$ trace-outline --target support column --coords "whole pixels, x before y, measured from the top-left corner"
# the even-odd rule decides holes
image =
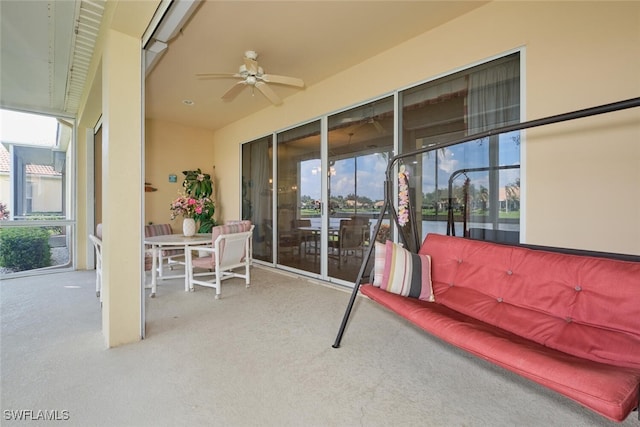
[[[102,60],[102,129],[103,133],[102,150],[102,201],[103,247],[102,326],[108,348],[141,340],[141,293],[140,289],[142,277],[142,199],[143,195],[142,162],[143,143],[142,136],[142,85],[141,40],[111,29],[107,31]]]

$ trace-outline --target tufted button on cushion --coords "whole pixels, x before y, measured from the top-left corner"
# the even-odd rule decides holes
[[[498,299],[497,297],[497,302],[501,303],[502,301],[503,303],[503,298],[499,297]]]
[[[507,275],[511,275],[514,273],[510,270],[508,270],[507,273]]]
[[[565,319],[567,323],[570,323],[574,320],[570,317],[566,317]]]
[[[462,259],[458,259],[458,264],[460,264],[464,261]]]
[[[577,285],[575,287],[575,291],[579,291],[578,292],[582,290],[581,286]]]

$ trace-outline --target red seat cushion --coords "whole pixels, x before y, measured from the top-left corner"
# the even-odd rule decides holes
[[[424,330],[462,349],[560,393],[602,415],[615,421],[623,421],[637,405],[640,370],[607,365],[567,354],[550,348],[453,310],[441,304],[436,295],[436,303],[401,296],[387,292],[371,285],[364,285],[360,287],[362,293],[384,306],[396,312]]]

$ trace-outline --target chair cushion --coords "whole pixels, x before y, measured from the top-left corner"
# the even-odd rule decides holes
[[[145,237],[150,237],[162,235],[168,235],[172,234],[171,224],[151,224],[145,226]]]
[[[244,220],[240,221],[235,221],[222,225],[212,227],[212,241],[214,245],[217,238],[222,235],[238,233],[250,231],[252,224],[250,220]],[[215,268],[215,258],[211,256],[209,257],[200,257],[192,259],[192,264],[194,267],[207,268]],[[221,258],[224,251],[224,241],[222,241],[220,245],[220,256]]]
[[[169,235],[173,234],[172,229],[170,224],[166,223],[167,224],[154,224],[146,225],[144,230],[145,234],[145,237],[150,237],[164,235]],[[172,250],[162,250],[162,256],[165,257],[183,254],[184,250]],[[145,271],[151,270],[152,266],[152,257],[150,252],[145,255]]]
[[[212,256],[209,256],[205,257],[193,257],[192,260],[192,266],[194,267],[206,269],[213,269],[215,266],[215,258]]]
[[[235,222],[213,227],[212,230],[212,242],[216,243],[215,242],[218,236],[225,234],[230,234],[244,232],[249,231],[251,227],[251,221],[245,220],[246,221]]]

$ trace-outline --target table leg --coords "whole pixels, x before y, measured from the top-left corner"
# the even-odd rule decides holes
[[[189,272],[192,267],[191,268],[191,263],[192,255],[190,250],[189,245],[185,245],[184,251],[185,255],[185,264],[184,268],[185,278],[185,292],[189,292],[191,289],[191,284],[189,278],[190,275]]]

